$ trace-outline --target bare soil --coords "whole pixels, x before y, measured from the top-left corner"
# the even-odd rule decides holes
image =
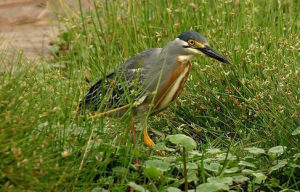
[[[59,7],[58,0],[0,0],[0,50],[13,51],[13,50],[22,51],[27,58],[34,59],[49,56],[49,51],[50,47],[49,43],[55,38],[58,33],[58,24],[56,15],[53,11],[53,5]],[[74,1],[68,0],[68,5],[77,5],[79,1]],[[83,5],[84,9],[88,9],[88,2],[84,0]],[[60,7],[56,10],[61,10]],[[62,1],[66,3],[66,0]]]

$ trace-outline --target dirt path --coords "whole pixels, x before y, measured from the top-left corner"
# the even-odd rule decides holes
[[[58,33],[58,24],[57,19],[55,15],[51,10],[51,6],[53,2],[57,2],[57,0],[0,0],[0,51],[4,49],[9,51],[18,50],[22,50],[25,56],[31,59],[41,58],[49,55],[49,42],[55,38]],[[83,1],[84,8],[87,8],[87,3]],[[79,1],[73,1],[71,4],[72,5]]]
[[[48,56],[49,52],[49,43],[52,38],[56,36],[58,32],[56,19],[55,15],[48,10],[47,4],[45,0],[21,0],[17,1],[7,0],[3,1],[0,0],[0,39],[1,37],[0,49],[8,49],[8,51],[18,50],[22,50],[25,56],[32,59],[38,56]],[[48,14],[42,14],[48,11]]]

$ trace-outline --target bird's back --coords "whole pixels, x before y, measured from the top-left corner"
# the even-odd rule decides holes
[[[145,81],[151,72],[150,68],[157,64],[153,63],[159,59],[162,48],[152,48],[144,51],[128,59],[115,70],[111,72],[103,78],[99,80],[90,88],[82,101],[80,101],[79,106],[80,111],[87,109],[94,111],[98,110],[100,106],[108,109],[120,107],[135,101],[145,94],[150,91],[151,92],[153,88],[145,84]]]

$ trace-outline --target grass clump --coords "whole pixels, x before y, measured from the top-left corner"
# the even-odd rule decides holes
[[[298,1],[256,1],[134,1],[94,1],[92,10],[85,13],[79,13],[62,19],[66,27],[55,47],[56,53],[53,60],[44,62],[38,65],[31,65],[19,57],[11,58],[12,70],[1,72],[0,81],[0,188],[4,191],[29,190],[34,191],[126,191],[130,186],[138,191],[174,191],[185,190],[186,178],[188,190],[209,191],[225,190],[248,191],[262,190],[266,191],[299,190],[299,135],[297,131],[300,117],[299,89],[300,85],[299,70],[300,31],[299,14],[297,9],[300,5]],[[91,121],[76,118],[76,108],[78,101],[92,84],[126,59],[148,48],[161,47],[184,31],[194,29],[205,36],[213,47],[228,56],[234,62],[231,67],[222,66],[216,62],[204,57],[194,60],[192,73],[183,93],[177,101],[165,111],[150,119],[150,126],[156,134],[157,148],[166,150],[166,157],[159,157],[144,147],[139,137],[137,148],[132,147],[128,116],[118,119],[104,117]],[[179,142],[163,138],[166,134],[171,135],[184,134],[197,143],[184,153],[184,146]],[[135,157],[139,157],[141,167],[138,171],[132,163]],[[185,163],[187,172],[183,172]]]

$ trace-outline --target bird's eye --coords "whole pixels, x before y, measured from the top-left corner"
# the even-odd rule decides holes
[[[195,41],[193,40],[189,40],[188,42],[191,46],[195,45]]]

